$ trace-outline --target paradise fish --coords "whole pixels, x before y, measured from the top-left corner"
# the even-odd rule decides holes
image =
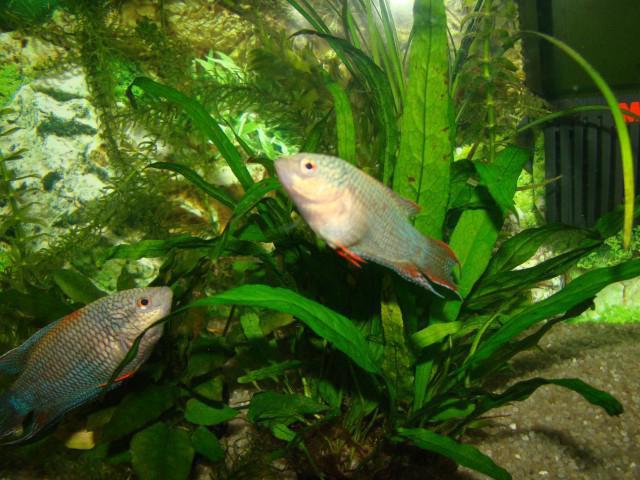
[[[412,226],[406,217],[417,214],[421,207],[404,199],[375,179],[340,158],[320,154],[300,153],[277,159],[274,164],[281,183],[308,224],[316,233],[341,255],[356,266],[370,260],[392,269],[405,278],[441,296],[433,287],[432,283],[442,286],[458,294],[452,275],[452,268],[459,262],[450,247],[441,241],[425,237]]]
[[[115,381],[109,386],[109,380],[125,358],[138,336],[148,327],[168,314],[171,308],[172,292],[169,287],[150,287],[123,291],[102,298],[54,322],[39,330],[21,345],[0,357],[0,372],[19,376],[0,398],[0,440],[10,440],[4,443],[17,443],[27,440],[74,408],[121,384],[124,379],[131,377],[147,358],[164,331],[162,324],[150,328],[141,339],[136,355],[124,368]],[[32,417],[30,428],[23,425],[28,416]]]

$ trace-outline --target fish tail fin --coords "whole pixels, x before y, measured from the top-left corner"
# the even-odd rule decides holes
[[[29,410],[25,411],[24,406],[20,400],[12,392],[8,392],[0,397],[0,443],[5,444],[13,443],[20,440],[23,432],[23,423]]]
[[[431,282],[435,284],[443,287],[451,291],[460,297],[453,275],[453,270],[456,265],[459,265],[459,261],[451,248],[445,242],[427,237],[422,237],[423,241],[420,250],[422,253],[416,264],[421,273]]]

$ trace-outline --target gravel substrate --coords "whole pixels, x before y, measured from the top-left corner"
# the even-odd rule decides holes
[[[623,404],[625,412],[618,417],[609,417],[603,410],[588,403],[574,392],[555,386],[542,387],[527,400],[489,412],[494,416],[489,427],[471,433],[463,440],[475,445],[513,475],[514,480],[541,479],[640,480],[640,323],[616,325],[610,324],[581,323],[570,325],[556,325],[540,342],[541,350],[521,353],[514,361],[516,378],[506,384],[534,377],[559,378],[580,378],[595,387],[611,393]],[[452,480],[486,479],[483,475],[463,469]]]

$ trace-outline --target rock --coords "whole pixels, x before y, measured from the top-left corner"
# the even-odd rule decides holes
[[[21,180],[13,183],[14,188],[21,192],[21,204],[32,203],[28,215],[42,221],[41,232],[48,234],[37,238],[35,248],[46,246],[49,239],[67,233],[66,219],[82,205],[106,192],[106,181],[111,173],[108,165],[94,166],[87,160],[95,155],[95,151],[102,149],[98,129],[96,112],[89,99],[88,89],[81,70],[76,68],[56,76],[35,80],[20,89],[8,106],[14,112],[1,120],[5,123],[9,122],[17,128],[13,133],[0,139],[0,149],[6,152],[24,149],[23,158],[10,166],[15,177],[25,177]]]

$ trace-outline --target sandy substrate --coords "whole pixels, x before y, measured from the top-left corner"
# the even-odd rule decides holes
[[[542,387],[527,400],[489,412],[499,417],[492,418],[492,426],[469,434],[465,441],[474,444],[512,474],[515,480],[541,479],[640,480],[640,323],[616,325],[608,324],[581,323],[570,325],[557,325],[539,342],[542,349],[520,354],[514,361],[516,379],[507,384],[534,377],[559,378],[580,378],[593,386],[611,393],[623,404],[625,412],[618,417],[609,417],[603,410],[588,403],[574,392],[555,386]],[[486,479],[485,476],[462,469],[452,480]]]

